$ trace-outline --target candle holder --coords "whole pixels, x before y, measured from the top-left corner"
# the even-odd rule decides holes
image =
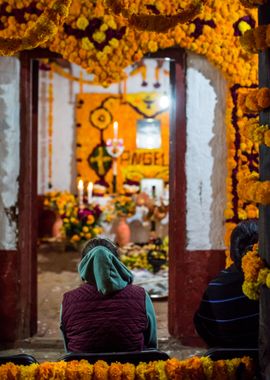
[[[117,165],[117,161],[118,157],[120,157],[124,151],[123,139],[120,139],[116,137],[112,138],[114,139],[108,139],[106,142],[106,149],[108,153],[113,159],[113,182],[112,180],[113,193],[117,193],[117,170],[118,172]]]

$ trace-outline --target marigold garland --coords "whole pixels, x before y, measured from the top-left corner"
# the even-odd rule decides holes
[[[256,121],[252,121],[248,123],[247,124],[244,131],[245,136],[249,139],[255,143],[260,144],[264,144],[269,147],[270,147],[270,130],[268,125],[261,125]]]
[[[257,300],[259,298],[260,290],[261,285],[265,285],[270,289],[270,269],[266,267],[266,265],[262,258],[259,255],[258,248],[258,244],[254,244],[252,251],[250,251],[243,257],[242,262],[242,268],[244,275],[244,282],[242,287],[244,294],[249,298],[253,300]]]
[[[257,7],[266,3],[266,0],[240,0],[240,3],[244,6],[248,8],[252,8]]]
[[[244,32],[244,33],[240,38],[240,42],[243,48],[248,51],[248,52],[253,54],[258,53],[258,51],[264,50],[270,47],[270,25],[260,25],[255,28],[251,29],[250,29]]]
[[[59,65],[55,63],[51,63],[50,66],[52,71],[62,77],[71,81],[79,82],[81,84],[93,85],[97,85],[98,83],[97,81],[93,80],[88,80],[78,77],[75,76],[66,71]]]
[[[72,0],[55,0],[51,7],[46,8],[45,10],[34,25],[28,28],[22,38],[10,38],[0,37],[0,55],[4,55],[6,56],[13,55],[19,51],[23,50],[32,49],[46,42],[57,33],[59,27],[64,21],[68,14],[69,9]]]
[[[253,378],[255,371],[253,360],[247,357],[225,360],[213,361],[208,358],[191,357],[185,360],[170,359],[166,361],[155,361],[147,363],[142,362],[136,366],[127,362],[126,364],[116,363],[108,364],[104,361],[100,360],[93,364],[89,364],[86,360],[65,362],[47,362],[39,364],[33,364],[29,366],[21,366],[9,363],[0,366],[0,378],[12,380],[21,379],[32,379],[38,380],[46,379],[69,380],[83,379],[102,380],[136,380],[168,380],[181,379],[190,380],[194,379],[211,380],[230,380],[234,379],[241,374],[242,378],[249,380]]]
[[[242,199],[244,201],[246,201],[253,202],[261,204],[266,205],[270,204],[270,181],[259,181],[259,177],[258,173],[253,173],[247,177],[243,177],[239,183],[238,189],[239,195]]]
[[[120,13],[129,20],[129,24],[141,30],[146,31],[166,32],[169,29],[174,27],[179,23],[185,23],[192,20],[202,9],[203,4],[208,0],[193,0],[193,3],[184,8],[176,2],[157,1],[153,0],[144,5],[141,1],[127,0],[107,0],[107,4],[116,14]]]
[[[270,107],[270,90],[269,88],[261,87],[263,88],[255,89],[250,89],[247,93],[243,94],[240,95],[239,100],[239,104],[244,113],[257,113],[261,111]]]

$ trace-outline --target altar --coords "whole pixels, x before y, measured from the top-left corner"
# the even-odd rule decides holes
[[[86,242],[93,237],[98,236],[109,238],[119,244],[119,258],[134,274],[134,283],[140,284],[146,288],[153,297],[166,297],[168,292],[167,286],[168,274],[168,201],[165,194],[158,201],[144,192],[131,195],[110,195],[99,197],[89,193],[89,185],[88,192],[84,193],[84,186],[81,181],[78,185],[78,196],[65,192],[48,192],[44,199],[44,208],[54,213],[55,219],[50,231],[50,236],[41,236],[40,240],[44,243],[51,244],[58,244],[62,250],[70,250],[80,251]]]

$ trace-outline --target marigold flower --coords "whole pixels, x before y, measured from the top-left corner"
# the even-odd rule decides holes
[[[270,89],[266,88],[260,88],[258,91],[257,96],[257,100],[259,107],[261,107],[263,109],[270,107]]]
[[[106,36],[104,32],[98,31],[93,34],[93,38],[96,42],[101,43],[106,39]]]
[[[95,47],[94,46],[92,42],[91,43],[88,37],[84,37],[83,39],[82,37],[82,48],[86,50],[91,50]]]
[[[89,23],[88,19],[84,16],[80,16],[77,21],[77,23],[76,23],[78,28],[82,30],[85,30],[89,24]]]

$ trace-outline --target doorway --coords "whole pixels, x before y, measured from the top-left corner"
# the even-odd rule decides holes
[[[24,264],[21,272],[30,286],[26,287],[22,302],[29,317],[25,319],[25,336],[33,335],[37,330],[37,307],[36,302],[37,276],[36,245],[37,237],[33,227],[37,222],[37,185],[37,120],[38,116],[36,91],[38,86],[38,78],[37,71],[38,59],[57,56],[42,50],[21,53],[21,71],[22,75],[21,88],[22,109],[25,110],[21,113],[22,137],[22,144],[21,159],[25,166],[22,168],[21,185],[25,190],[20,194],[20,219],[24,221],[26,213],[29,224],[21,223],[20,227],[22,239],[20,239],[20,251]],[[173,269],[175,261],[181,260],[181,251],[185,246],[185,237],[178,233],[180,225],[184,235],[184,214],[178,214],[176,206],[185,210],[185,173],[183,156],[185,152],[185,59],[183,51],[179,49],[172,49],[162,52],[153,58],[171,58],[170,65],[170,80],[171,92],[175,101],[170,110],[170,180],[169,184],[171,201],[169,208],[170,217],[169,224],[169,239],[170,261],[169,278],[170,283],[169,306],[169,316],[170,332],[174,335],[176,321],[174,307],[176,299],[176,293],[173,288],[175,286],[177,273]],[[32,189],[32,200],[28,199],[26,185]]]

